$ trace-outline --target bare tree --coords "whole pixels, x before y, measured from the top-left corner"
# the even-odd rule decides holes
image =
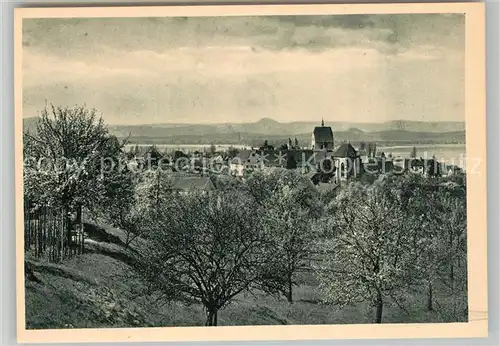
[[[250,288],[255,281],[266,261],[263,240],[259,225],[259,218],[255,215],[253,206],[250,199],[242,195],[238,196],[233,192],[229,195],[192,194],[178,197],[177,202],[160,214],[149,234],[150,247],[144,250],[140,258],[137,272],[156,291],[167,301],[175,300],[187,303],[199,303],[204,306],[206,313],[206,326],[214,326],[218,324],[218,311],[226,306],[240,293]]]

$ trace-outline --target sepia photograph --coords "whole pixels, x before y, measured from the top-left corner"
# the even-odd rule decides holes
[[[438,11],[429,4],[430,11],[392,11],[386,6],[377,11],[335,11],[338,7],[290,6],[258,11],[223,12],[212,5],[212,11],[163,7],[130,11],[107,8],[93,16],[90,8],[71,11],[18,12],[17,87],[19,146],[18,246],[19,300],[24,331],[60,330],[64,332],[101,330],[137,330],[161,327],[201,327],[209,333],[222,327],[304,326],[422,325],[466,328],[473,313],[483,328],[487,324],[486,283],[485,154],[484,87],[469,85],[468,39],[482,35],[472,36],[467,4],[458,5],[458,10]],[[481,52],[476,56],[476,81],[483,82]],[[469,96],[474,86],[478,97]]]

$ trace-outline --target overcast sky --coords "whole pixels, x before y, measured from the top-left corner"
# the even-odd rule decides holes
[[[24,116],[34,116],[44,105],[46,100],[57,105],[86,104],[101,111],[106,122],[112,124],[126,124],[180,122],[184,123],[251,122],[267,116],[282,122],[309,120],[375,122],[399,119],[437,121],[464,121],[464,47],[465,21],[463,15],[418,15],[375,15],[271,17],[153,18],[89,19],[25,19],[23,23],[23,88]]]

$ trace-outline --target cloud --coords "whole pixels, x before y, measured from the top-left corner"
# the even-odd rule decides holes
[[[323,117],[330,120],[371,121],[399,119],[463,119],[463,81],[464,67],[463,24],[460,16],[413,15],[363,16],[256,17],[220,18],[138,18],[24,20],[23,93],[25,116],[32,115],[43,106],[45,100],[63,105],[86,103],[104,112],[106,121],[113,123],[131,123],[177,121],[210,122],[231,120],[253,121],[267,115],[283,122]]]
[[[287,72],[346,74],[352,70],[374,67],[386,56],[379,49],[358,47],[343,47],[326,50],[312,54],[306,49],[274,51],[258,50],[250,46],[207,46],[202,48],[187,46],[160,52],[141,50],[127,52],[103,47],[100,54],[89,57],[66,58],[38,52],[29,47],[24,48],[23,68],[25,85],[30,86],[55,82],[84,82],[115,83],[117,79],[145,79],[149,80],[162,79],[167,80],[181,74],[188,78],[192,75],[214,78],[232,77]],[[437,53],[430,48],[424,47],[417,50],[407,50],[397,54],[394,59],[413,59],[430,60],[438,57]]]
[[[30,50],[25,48],[23,55],[23,83],[25,87],[34,86],[38,86],[42,84],[58,82],[63,83],[67,83],[84,80],[95,82],[104,79],[108,79],[121,76],[126,76],[134,78],[147,78],[153,75],[152,71],[144,69],[139,66],[125,65],[120,66],[119,63],[96,64],[83,60],[65,59],[52,55],[30,52]]]
[[[376,47],[383,48],[387,45],[406,48],[413,45],[432,43],[441,46],[447,45],[461,49],[463,43],[464,15],[447,16],[436,14],[408,15],[360,15],[312,16],[218,17],[168,18],[130,18],[46,19],[25,19],[23,23],[23,41],[26,46],[48,50],[63,55],[72,54],[99,53],[98,48],[94,53],[94,48],[102,46],[123,50],[151,50],[160,52],[166,49],[184,46],[200,47],[215,45],[233,46],[247,45],[263,49],[275,50],[301,48],[316,50],[360,44],[365,46],[372,43]]]

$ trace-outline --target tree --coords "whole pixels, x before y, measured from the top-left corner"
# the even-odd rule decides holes
[[[261,218],[269,240],[270,262],[264,269],[260,282],[263,289],[270,293],[278,293],[284,295],[289,303],[293,303],[293,287],[299,283],[298,278],[299,273],[310,269],[308,265],[315,236],[313,230],[313,219],[308,209],[301,207],[297,200],[301,198],[291,185],[281,185],[266,203],[268,207],[263,210]]]
[[[163,156],[162,154],[155,145],[151,145],[148,149],[144,156],[144,157],[146,164],[146,169],[151,170],[151,169],[155,169],[161,166],[160,164],[163,163],[162,158],[163,160]]]
[[[189,156],[182,151],[180,150],[175,150],[173,156],[173,170],[176,171],[183,170],[188,164],[189,166]]]
[[[269,204],[268,202],[275,192],[279,191],[284,186],[289,186],[294,188],[294,195],[296,198],[296,203],[305,209],[309,209],[311,213],[315,217],[320,217],[322,208],[318,198],[319,194],[310,180],[299,172],[282,168],[272,168],[265,170],[260,170],[256,171],[246,180],[245,189],[258,205],[266,209]]]
[[[132,153],[134,157],[135,156],[139,155],[140,151],[140,149],[138,144],[136,141],[136,144],[132,147],[131,151],[131,155]]]
[[[368,186],[357,183],[350,184],[337,196],[331,217],[327,219],[327,227],[331,236],[320,243],[326,259],[316,267],[320,283],[320,289],[323,293],[326,301],[342,306],[357,302],[370,301],[375,309],[374,323],[381,323],[384,305],[390,299],[395,299],[395,294],[405,286],[408,278],[411,274],[416,255],[411,244],[416,240],[413,221],[403,210],[401,193],[392,187],[396,184],[393,176],[381,176],[373,185]]]
[[[406,176],[401,188],[404,198],[403,207],[409,216],[413,217],[416,221],[415,226],[417,241],[413,244],[415,252],[421,254],[415,260],[415,270],[410,282],[417,285],[423,284],[427,293],[426,308],[430,311],[434,310],[435,283],[438,279],[448,284],[453,290],[455,281],[454,274],[454,268],[457,263],[461,268],[466,269],[466,216],[465,185],[455,184],[441,180],[441,178],[424,178],[416,173]],[[462,270],[463,275],[459,281],[463,283],[467,283],[466,270]]]
[[[410,156],[412,158],[416,158],[417,156],[417,150],[415,146],[413,146]]]
[[[169,207],[171,204],[175,203],[174,194],[172,190],[173,184],[173,180],[171,175],[159,169],[148,172],[142,175],[137,185],[135,192],[136,199],[143,205],[139,210],[142,210],[148,216],[145,216],[149,223],[154,223],[157,217],[162,213],[164,209]]]
[[[98,117],[96,109],[88,109],[84,106],[66,107],[57,107],[51,106],[50,110],[45,108],[42,112],[37,122],[36,130],[33,134],[26,132],[24,136],[25,154],[24,180],[25,194],[37,204],[62,206],[68,210],[83,206],[90,208],[94,207],[99,195],[102,172],[105,164],[116,165],[125,142],[121,143],[114,136],[110,136],[101,117]]]
[[[449,270],[448,275],[452,288],[454,285],[456,272],[455,271],[456,265],[466,268],[467,258],[467,243],[466,239],[467,219],[466,199],[465,192],[462,195],[459,191],[458,194],[449,191],[441,195],[440,204],[438,211],[440,212],[436,220],[439,225],[438,228],[447,239],[445,243],[448,249],[448,266]],[[466,271],[465,276],[461,279],[467,280]]]
[[[286,167],[288,169],[296,169],[297,167],[297,163],[293,154],[289,152],[287,156],[287,160]]]
[[[231,158],[233,158],[237,156],[239,152],[240,151],[236,148],[232,146],[228,148],[228,156]]]
[[[24,158],[25,164],[23,168],[24,190],[24,197],[30,204],[30,208],[36,209],[49,207],[54,210],[61,210],[63,214],[65,229],[61,237],[61,258],[64,254],[65,243],[72,243],[73,231],[84,231],[80,228],[76,229],[81,223],[83,209],[93,211],[100,207],[101,194],[106,183],[104,172],[112,171],[119,162],[119,157],[123,152],[125,141],[120,143],[115,136],[110,136],[101,117],[98,116],[95,109],[88,110],[85,106],[65,107],[52,107],[49,109],[45,108],[37,120],[36,131],[24,133]]]
[[[148,224],[152,221],[155,202],[150,199],[153,194],[149,189],[159,188],[149,181],[151,180],[156,183],[156,179],[151,179],[151,172],[138,183],[135,175],[126,168],[124,170],[112,172],[107,178],[102,195],[101,206],[99,215],[111,225],[121,229],[125,234],[125,246],[127,247],[148,229]]]
[[[175,150],[174,153],[174,157],[173,155],[174,160],[177,160],[183,158],[188,158],[188,155],[183,152],[184,151],[179,150]]]
[[[270,150],[274,150],[274,146],[270,144],[269,144],[268,140],[265,140],[262,146],[259,147],[259,150],[264,151]]]
[[[135,187],[132,180],[128,174],[118,174],[113,176],[114,179],[107,179],[110,183],[106,185],[105,200],[102,204],[104,206],[102,214],[108,222],[113,226],[122,229],[126,234],[125,244],[127,248],[134,238],[139,235],[138,228],[141,224],[137,218],[141,215],[133,211],[135,205],[135,195],[134,193]]]
[[[368,145],[368,157],[375,157],[376,155],[376,143],[374,142],[369,142]]]
[[[287,144],[285,143],[284,143],[280,145],[279,150],[282,151],[287,151],[289,148]]]
[[[216,146],[213,142],[210,146],[210,149],[209,150],[212,155],[216,153]]]
[[[434,176],[432,177],[440,176],[441,174],[441,166],[439,162],[437,160],[435,156],[433,156],[432,159],[423,161],[425,162],[424,167],[428,176]]]
[[[222,191],[236,191],[240,190],[243,185],[243,183],[240,179],[236,179],[232,176],[227,174],[215,174],[210,176],[214,185],[217,190]]]
[[[290,170],[276,168],[265,171],[256,171],[246,182],[248,190],[258,208],[255,212],[261,219],[267,238],[267,248],[269,261],[259,280],[260,287],[271,293],[283,294],[289,302],[293,302],[293,288],[298,282],[297,274],[306,269],[307,260],[310,254],[311,245],[314,240],[313,232],[311,228],[315,220],[320,217],[322,210],[318,192],[310,180],[298,172]]]
[[[253,206],[247,196],[232,193],[211,195],[195,193],[178,197],[177,202],[164,209],[159,215],[151,229],[149,238],[150,244],[140,255],[136,273],[167,301],[173,300],[188,303],[199,303],[204,306],[206,313],[206,326],[214,326],[218,324],[218,311],[228,305],[240,293],[250,288],[267,262],[259,219],[255,214]]]

